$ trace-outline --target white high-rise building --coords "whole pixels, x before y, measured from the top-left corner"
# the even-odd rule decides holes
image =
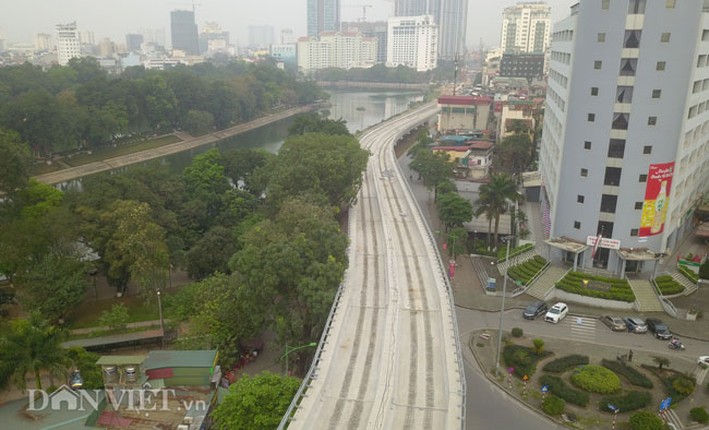
[[[423,15],[421,16],[396,17],[388,19],[387,48],[387,67],[394,67],[401,65],[413,68],[418,71],[432,70],[436,67],[438,40],[438,27],[435,23],[432,15]]]
[[[694,209],[709,190],[709,4],[701,0],[601,0],[579,2],[571,8],[571,15],[555,25],[552,38],[550,67],[539,164],[542,176],[542,214],[556,256],[578,265],[601,267],[621,275],[628,271],[652,273],[659,258],[673,250],[692,228]]]
[[[51,34],[43,33],[37,33],[35,36],[35,50],[40,51],[52,51],[54,46],[53,47],[53,42]]]
[[[453,60],[458,56],[462,57],[465,53],[465,48],[467,28],[468,0],[394,0],[394,12],[396,17],[432,15],[435,23],[438,27],[438,43],[437,54],[440,60]]]
[[[377,50],[377,39],[370,37],[365,37],[359,33],[323,32],[319,40],[313,37],[304,37],[299,39],[297,45],[297,63],[300,71],[307,73],[313,70],[329,68],[340,68],[344,69],[357,68],[367,68],[375,65]]]
[[[501,46],[506,53],[544,53],[549,45],[551,30],[551,8],[544,2],[522,2],[504,9],[502,19]]]
[[[78,30],[75,21],[67,24],[60,24],[56,25],[57,55],[59,65],[64,65],[68,64],[69,60],[73,58],[79,58],[81,55],[81,44]]]

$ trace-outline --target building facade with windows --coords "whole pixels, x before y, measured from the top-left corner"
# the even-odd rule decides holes
[[[428,15],[433,16],[433,20],[438,27],[438,45],[437,58],[450,61],[463,56],[466,51],[465,47],[467,28],[468,0],[395,0],[395,17],[404,17]]]
[[[56,25],[57,56],[58,64],[62,66],[67,65],[72,58],[79,58],[81,55],[81,43],[77,26],[75,21],[67,24],[60,24]]]
[[[341,13],[341,0],[307,0],[307,35],[311,37],[318,37],[323,32],[335,32],[340,31]]]
[[[171,12],[171,41],[173,49],[183,51],[188,55],[199,55],[199,49],[198,30],[195,21],[195,16],[194,11],[182,10],[175,10]]]
[[[516,53],[543,53],[549,45],[551,32],[551,8],[544,2],[521,2],[516,5],[505,8],[503,12],[501,38],[501,46],[505,52]]]
[[[377,49],[377,40],[370,37],[365,37],[360,33],[336,33],[323,32],[319,39],[311,37],[304,37],[299,39],[297,45],[297,63],[299,71],[307,73],[320,69],[331,68],[349,69],[354,68],[368,68],[375,64]]]
[[[413,68],[417,71],[425,71],[434,69],[437,63],[438,29],[431,14],[430,15],[414,16],[388,18],[387,51],[387,67],[394,67],[402,65]]]
[[[650,272],[662,255],[670,252],[692,227],[692,213],[700,198],[709,191],[709,1],[641,0],[581,1],[572,7],[570,16],[556,24],[552,38],[550,67],[539,164],[542,175],[542,216],[551,242],[564,238],[586,246],[572,251],[561,249],[563,258],[585,267],[600,267],[621,275],[629,271]]]

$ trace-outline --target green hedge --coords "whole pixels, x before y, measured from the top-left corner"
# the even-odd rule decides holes
[[[601,365],[618,374],[625,378],[633,385],[649,389],[653,388],[653,383],[647,376],[623,362],[621,362],[603,359]]]
[[[684,291],[684,286],[677,282],[672,276],[668,275],[663,275],[655,278],[654,280],[656,284],[662,295],[670,295],[679,294]]]
[[[672,398],[672,405],[676,404],[687,397],[687,395],[682,393],[677,392],[673,384],[674,381],[679,378],[688,378],[685,374],[671,369],[667,369],[659,370],[657,367],[645,364],[642,364],[641,367],[653,373],[662,383],[668,396]]]
[[[698,282],[699,276],[695,272],[690,269],[689,269],[683,265],[678,265],[678,271],[684,276],[688,279],[695,284]]]
[[[560,416],[564,412],[565,406],[565,401],[557,396],[551,395],[543,400],[541,407],[543,411],[549,415],[554,416]]]
[[[544,375],[539,378],[540,385],[547,385],[550,392],[556,396],[564,400],[569,403],[584,407],[589,403],[589,393],[575,390],[563,381],[560,377],[552,375]]]
[[[525,244],[511,249],[509,255],[510,258],[514,257],[530,250],[534,248],[534,244],[528,243],[530,244]],[[502,247],[499,247],[497,252],[498,262],[502,262],[506,261],[507,251],[506,245]]]
[[[575,370],[571,377],[571,381],[576,387],[593,393],[606,394],[612,394],[622,390],[621,382],[618,376],[610,370],[604,367],[596,365],[586,365]]]
[[[648,391],[631,391],[626,393],[602,397],[598,405],[600,411],[607,412],[614,412],[607,407],[610,404],[618,408],[622,412],[628,412],[644,408],[650,404],[652,400],[652,397]]]
[[[589,357],[582,355],[574,354],[572,355],[564,356],[547,363],[543,366],[543,370],[549,372],[557,373],[561,373],[568,370],[581,365],[585,365],[589,364]]]
[[[556,283],[556,287],[563,291],[579,295],[603,299],[631,302],[635,301],[635,296],[627,280],[627,279],[608,278],[579,272],[569,272],[566,276]],[[584,287],[583,282],[584,278],[590,281],[596,281],[603,282],[610,285],[609,291],[600,291]]]
[[[507,272],[507,275],[519,285],[527,285],[531,279],[532,279],[546,266],[547,262],[543,257],[536,255],[531,259],[517,265],[510,267]]]
[[[545,351],[538,355],[532,348],[526,347],[519,345],[508,345],[503,348],[503,357],[504,361],[508,367],[513,367],[515,375],[521,378],[525,375],[531,378],[535,371],[538,361],[552,354],[551,352]]]

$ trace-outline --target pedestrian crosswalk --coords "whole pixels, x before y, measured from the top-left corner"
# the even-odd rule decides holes
[[[697,386],[701,386],[703,383],[706,376],[709,371],[709,367],[703,367],[699,365],[697,365],[697,366],[691,375],[695,377],[697,384]]]
[[[670,409],[666,409],[660,413],[660,417],[666,422],[673,425],[673,428],[679,430],[684,428],[684,426],[674,410]]]
[[[574,316],[570,316],[564,319],[564,325],[570,328],[571,338],[584,342],[594,342],[596,338],[596,326],[597,320],[593,318]]]

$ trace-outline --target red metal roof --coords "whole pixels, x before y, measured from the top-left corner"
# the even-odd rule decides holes
[[[458,96],[446,95],[438,98],[438,104],[459,105],[482,105],[489,104],[493,101],[491,97],[483,96]]]

